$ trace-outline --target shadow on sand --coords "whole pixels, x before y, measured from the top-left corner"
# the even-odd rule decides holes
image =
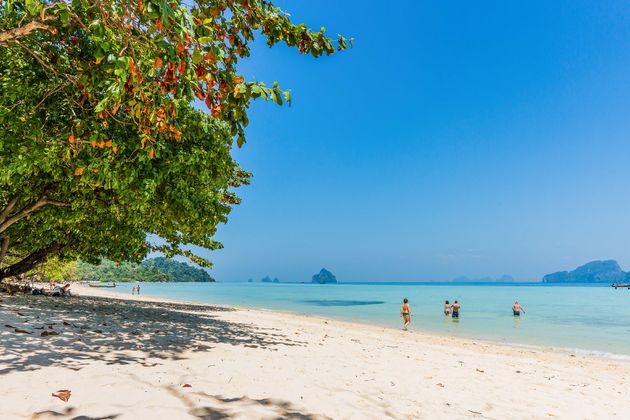
[[[277,351],[280,346],[304,346],[304,342],[291,339],[274,329],[267,329],[251,324],[232,322],[220,319],[217,314],[234,309],[210,306],[121,300],[85,296],[62,298],[20,295],[12,296],[0,295],[0,340],[2,351],[0,362],[0,376],[15,372],[35,370],[50,366],[67,368],[78,371],[96,360],[110,364],[141,364],[148,367],[148,358],[182,360],[186,351],[207,351],[218,343]],[[226,398],[201,393],[185,394],[174,388],[167,388],[170,393],[183,401],[188,408],[188,414],[199,419],[226,419],[245,409],[254,409],[274,418],[305,419],[321,419],[326,417],[302,413],[289,402],[275,399]],[[70,418],[77,420],[114,419],[122,415],[117,413],[102,417],[91,417],[77,414],[71,405],[64,412],[48,411],[33,413],[32,419]]]
[[[148,358],[171,359],[181,359],[184,351],[208,351],[216,343],[276,350],[275,346],[299,346],[305,343],[288,338],[272,329],[265,329],[249,324],[230,322],[217,318],[216,313],[233,310],[228,308],[208,306],[123,300],[119,301],[105,298],[86,297],[53,298],[42,296],[1,296],[0,311],[0,337],[3,355],[0,361],[0,375],[15,371],[27,371],[49,366],[63,367],[78,370],[93,361],[103,361],[109,364],[121,364],[142,363]],[[21,333],[15,329],[26,331]]]

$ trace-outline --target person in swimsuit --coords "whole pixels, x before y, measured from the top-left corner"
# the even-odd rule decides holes
[[[406,331],[410,322],[411,311],[409,303],[407,298],[404,298],[403,303],[400,310],[400,315],[403,319],[403,330],[405,330]]]
[[[444,306],[444,312],[445,316],[449,316],[451,312],[451,308],[450,304],[448,300],[446,300]]]
[[[451,304],[452,315],[451,313],[452,318],[459,318],[459,310],[461,306],[456,299],[452,305]]]
[[[512,307],[514,317],[515,316],[520,316],[520,312],[523,311],[524,314],[524,309],[516,300]]]

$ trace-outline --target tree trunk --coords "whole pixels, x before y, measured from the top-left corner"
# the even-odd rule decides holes
[[[46,259],[49,255],[57,253],[63,249],[63,245],[58,243],[54,243],[46,247],[32,253],[18,262],[4,268],[0,268],[0,280],[8,277],[15,276],[25,273],[31,270]]]
[[[0,239],[0,266],[1,268],[5,257],[6,257],[9,245],[10,239],[8,236],[2,236]]]

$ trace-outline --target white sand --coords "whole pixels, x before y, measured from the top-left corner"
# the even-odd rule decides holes
[[[143,298],[125,301],[101,297],[61,298],[0,296],[0,418],[80,418],[152,419],[291,418],[370,418],[457,419],[461,418],[526,419],[561,418],[576,419],[630,418],[630,403],[627,396],[630,362],[576,355],[549,349],[528,349],[418,333],[272,312],[151,302]],[[54,397],[50,393],[66,388],[72,392],[68,403]],[[78,293],[107,295],[106,290],[72,287]],[[41,327],[48,328],[49,323],[61,335],[41,337]],[[21,335],[4,324],[34,332]]]

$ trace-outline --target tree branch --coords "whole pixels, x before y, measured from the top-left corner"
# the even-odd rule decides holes
[[[60,207],[70,207],[71,204],[51,199],[50,199],[44,195],[34,203],[23,208],[15,214],[4,221],[0,224],[0,233],[2,233],[8,229],[12,225],[18,221],[26,217],[40,208],[48,205]]]
[[[27,35],[36,30],[46,30],[52,34],[56,34],[56,29],[44,23],[47,21],[56,19],[52,16],[43,16],[42,18],[31,21],[25,25],[2,32],[0,32],[0,46],[6,46],[20,38]]]
[[[5,208],[0,215],[0,224],[2,224],[6,219],[10,213],[17,202],[17,198],[12,198],[9,202]]]
[[[54,243],[46,247],[38,250],[32,253],[18,262],[4,268],[0,269],[0,280],[12,276],[16,276],[31,270],[50,255],[60,252],[64,246],[58,243]]]

